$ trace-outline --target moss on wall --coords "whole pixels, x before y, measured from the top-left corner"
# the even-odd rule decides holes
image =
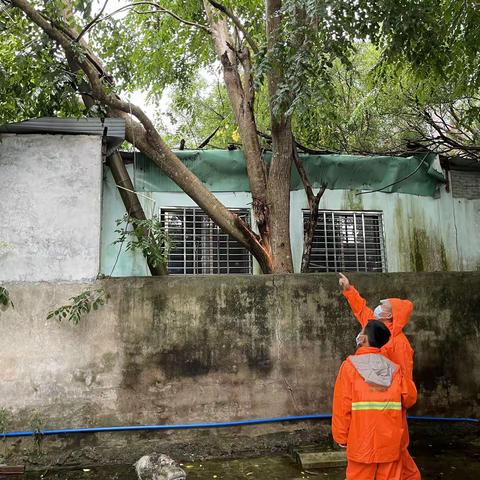
[[[362,196],[356,194],[360,191],[354,190],[345,190],[343,202],[343,209],[348,210],[359,211],[364,210]]]
[[[445,246],[439,232],[432,232],[427,229],[424,213],[413,208],[407,212],[404,211],[400,203],[397,203],[395,210],[394,224],[396,229],[398,252],[386,252],[389,254],[398,255],[398,264],[401,270],[417,272],[450,271],[450,264]]]
[[[411,270],[416,272],[433,271],[448,271],[449,269],[448,259],[447,259],[445,247],[441,239],[433,235],[428,235],[425,229],[415,227],[411,230],[410,247],[410,256]]]

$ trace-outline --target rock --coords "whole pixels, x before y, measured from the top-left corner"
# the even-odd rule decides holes
[[[163,454],[152,453],[152,454],[141,457],[134,465],[137,475],[139,480],[186,480],[186,474],[184,470],[179,467],[175,461],[168,456]]]

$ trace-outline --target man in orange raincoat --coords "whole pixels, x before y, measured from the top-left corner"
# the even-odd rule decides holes
[[[373,311],[367,306],[365,301],[351,284],[346,276],[340,273],[339,283],[343,290],[343,293],[359,323],[364,327],[369,320],[376,319],[383,321],[391,333],[390,341],[381,349],[381,353],[401,367],[404,374],[408,379],[413,379],[413,356],[414,352],[407,338],[403,332],[403,328],[407,324],[413,309],[413,305],[410,301],[397,298],[391,298],[387,300],[381,300],[379,305]],[[408,451],[409,439],[408,425],[405,410],[404,413],[404,435],[402,439],[402,480],[420,480],[421,476],[417,466]]]
[[[347,449],[347,480],[402,480],[402,441],[404,425],[402,412],[416,402],[416,389],[412,380],[403,374],[401,368],[381,354],[381,349],[389,340],[390,332],[383,322],[376,320],[367,321],[357,339],[358,348],[355,354],[342,363],[335,385],[333,404],[332,433],[336,442]]]

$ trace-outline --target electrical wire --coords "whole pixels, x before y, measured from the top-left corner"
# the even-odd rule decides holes
[[[424,163],[425,160],[430,153],[429,151],[423,158],[420,163],[415,169],[415,170],[405,177],[388,185],[385,186],[378,189],[368,191],[358,192],[354,195],[360,195],[378,192],[398,184],[406,180],[414,175],[421,167]]]

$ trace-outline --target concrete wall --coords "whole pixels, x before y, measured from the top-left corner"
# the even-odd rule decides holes
[[[0,221],[0,281],[12,281],[90,280],[96,278],[99,270],[102,172],[101,138],[93,136],[55,135],[2,135],[0,139],[0,203],[2,210]]]
[[[341,295],[334,275],[180,277],[111,279],[96,282],[95,287],[103,286],[110,296],[108,303],[82,320],[78,326],[46,319],[48,311],[68,302],[68,298],[93,285],[48,283],[6,283],[16,308],[0,311],[2,330],[0,338],[0,406],[13,413],[8,429],[30,430],[33,416],[44,420],[46,428],[204,422],[330,412],[334,380],[341,361],[354,351],[354,339],[359,330]],[[416,352],[414,373],[420,397],[411,414],[442,416],[480,416],[480,273],[429,273],[423,274],[356,274],[351,277],[372,306],[389,295],[412,298],[416,308],[406,332]],[[43,441],[45,452],[61,452],[67,462],[130,461],[150,450],[162,450],[179,458],[203,455],[213,456],[287,448],[291,444],[327,441],[329,424],[302,423],[215,430],[125,433],[48,437]],[[22,461],[38,454],[26,439],[9,440],[10,457]]]
[[[320,204],[320,209],[333,210],[358,210],[383,212],[387,266],[389,272],[441,271],[471,271],[480,269],[480,249],[474,240],[480,230],[480,199],[455,198],[442,187],[439,198],[423,197],[404,194],[390,194],[378,193],[359,195],[352,191],[338,190],[327,190]],[[148,275],[146,264],[142,257],[123,250],[118,257],[119,246],[111,243],[118,237],[115,233],[115,219],[123,216],[124,210],[120,197],[115,190],[111,174],[107,171],[103,209],[102,238],[102,261],[101,270],[103,274],[117,276]],[[304,191],[292,191],[291,198],[290,230],[295,271],[299,273],[303,248],[303,224],[302,209],[309,208]],[[145,209],[150,215],[158,212],[159,208],[173,206],[195,206],[194,202],[184,193],[149,192],[140,197]],[[215,194],[227,207],[251,208],[251,194],[246,192],[224,192]],[[259,273],[259,266],[254,261],[254,272]],[[133,179],[133,166],[128,166]]]

